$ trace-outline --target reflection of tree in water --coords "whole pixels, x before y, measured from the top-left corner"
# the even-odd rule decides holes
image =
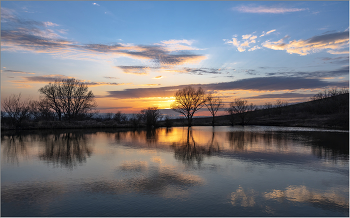
[[[192,129],[190,126],[187,130],[187,135],[186,140],[181,142],[175,143],[174,142],[172,146],[175,151],[175,158],[181,160],[186,163],[191,163],[196,160],[199,165],[203,159],[204,155],[210,156],[211,155],[220,151],[220,147],[218,142],[215,139],[215,132],[213,131],[211,140],[210,140],[206,146],[202,146],[196,143],[193,136]]]
[[[304,140],[308,142],[307,145],[311,146],[312,152],[316,157],[328,159],[335,161],[339,159],[344,160],[349,160],[349,133],[328,132],[327,134],[320,132],[310,132],[308,133],[303,133]]]
[[[146,134],[146,141],[148,145],[152,145],[157,144],[158,138],[158,131],[155,129],[147,129]]]
[[[91,156],[93,150],[87,145],[87,141],[86,136],[82,133],[64,133],[62,134],[56,134],[52,137],[46,137],[44,150],[39,156],[40,160],[44,160],[52,163],[57,166],[66,167],[71,169],[79,163],[86,162],[86,158]]]
[[[231,149],[238,151],[244,151],[250,146],[257,143],[269,147],[273,146],[273,147],[283,151],[294,145],[302,145],[307,147],[311,147],[312,154],[318,157],[335,161],[339,159],[344,160],[348,160],[349,148],[349,133],[335,132],[307,131],[298,131],[294,132],[288,131],[287,132],[279,131],[252,132],[246,131],[233,131],[226,133]]]
[[[236,151],[242,151],[246,148],[244,147],[250,146],[255,142],[257,141],[257,134],[253,132],[238,131],[236,132],[227,132],[227,140],[229,141],[230,145],[231,148]]]
[[[21,135],[23,134],[17,133],[12,133],[5,135],[1,134],[1,143],[3,151],[2,155],[6,157],[6,162],[14,164],[15,163],[19,164],[19,159],[28,155],[27,147],[26,142],[27,144],[28,137]]]

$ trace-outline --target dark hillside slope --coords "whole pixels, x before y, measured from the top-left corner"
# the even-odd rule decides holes
[[[252,112],[248,112],[248,118],[249,120],[248,125],[262,125],[285,126],[314,127],[340,129],[349,130],[349,93],[339,95],[322,99],[305,102],[291,105],[279,108],[265,109],[259,109]],[[230,115],[220,116],[215,118],[216,122],[216,125],[231,125],[230,118]],[[194,118],[194,125],[211,125],[211,117],[204,118]],[[238,116],[234,116],[234,124],[239,125],[241,121]]]

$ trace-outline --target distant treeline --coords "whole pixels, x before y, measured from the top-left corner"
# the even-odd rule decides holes
[[[315,114],[347,114],[348,118],[349,108],[349,88],[344,88],[340,90],[336,89],[325,90],[315,95],[307,102],[291,105],[287,101],[278,100],[274,103],[268,102],[264,105],[259,107],[243,99],[237,98],[225,108],[220,97],[215,97],[200,88],[196,89],[189,86],[177,91],[175,95],[175,102],[170,106],[173,110],[183,115],[183,119],[171,119],[167,116],[162,115],[160,111],[157,107],[150,107],[135,114],[127,115],[120,112],[114,113],[109,113],[103,116],[96,110],[97,105],[93,93],[89,91],[87,85],[74,79],[66,79],[49,84],[39,89],[40,94],[40,100],[36,101],[30,100],[22,100],[20,95],[12,95],[3,99],[2,103],[1,118],[2,129],[24,129],[47,128],[77,128],[100,127],[131,127],[135,128],[142,127],[155,128],[159,126],[163,126],[170,127],[174,125],[186,125],[191,126],[194,119],[199,120],[199,118],[193,118],[194,114],[205,105],[212,115],[210,122],[205,125],[234,125],[239,124],[243,125],[255,123],[261,118],[274,118],[285,119],[290,116],[305,116]],[[222,122],[222,118],[215,116],[218,110],[223,108],[229,116],[225,116],[225,122]],[[198,125],[197,121],[194,125]]]

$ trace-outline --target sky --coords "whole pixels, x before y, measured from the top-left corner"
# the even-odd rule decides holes
[[[21,94],[23,99],[39,100],[40,95],[38,89],[58,79],[75,78],[87,84],[96,97],[97,109],[102,113],[116,112],[133,113],[149,107],[157,107],[161,109],[169,109],[176,91],[190,85],[196,88],[201,86],[206,92],[222,98],[227,107],[235,98],[242,98],[257,105],[282,100],[291,103],[307,101],[314,95],[325,89],[349,87],[349,1],[198,1],[26,1],[1,1],[1,97],[5,98],[12,94]]]

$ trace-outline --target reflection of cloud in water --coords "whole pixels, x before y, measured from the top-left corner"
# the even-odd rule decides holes
[[[332,190],[322,193],[317,192],[308,190],[306,186],[300,185],[302,186],[288,186],[285,191],[279,190],[274,190],[270,192],[265,192],[264,197],[268,200],[272,199],[281,202],[285,200],[296,202],[307,202],[320,207],[331,209],[349,209],[349,199],[344,197],[340,195],[340,191]],[[348,194],[348,189],[347,192]]]
[[[257,192],[252,189],[244,191],[244,190],[240,185],[239,187],[236,191],[231,193],[231,203],[233,206],[252,207],[255,205],[255,197],[257,194]]]
[[[132,162],[128,161],[124,161],[120,167],[121,170],[124,171],[138,171],[138,172],[147,170],[147,162],[143,161],[134,161]]]
[[[175,197],[180,194],[183,195],[189,187],[202,184],[203,180],[198,176],[179,173],[171,169],[166,167],[160,168],[151,168],[146,175],[129,179],[119,180],[105,180],[83,184],[84,189],[89,192],[99,192],[109,194],[122,194],[130,192],[136,192],[159,195],[163,197]]]
[[[164,161],[161,157],[157,156],[153,156],[155,157],[152,157],[152,162],[159,163],[163,163]]]
[[[275,200],[279,202],[284,204],[288,201],[293,202],[308,203],[315,207],[319,207],[323,208],[327,210],[336,210],[345,211],[349,209],[349,201],[348,197],[344,197],[344,193],[348,193],[348,189],[346,190],[338,190],[334,189],[328,190],[324,192],[319,192],[308,189],[306,186],[300,185],[302,186],[289,186],[284,190],[273,190],[269,192],[260,193],[252,189],[245,189],[240,186],[236,191],[231,193],[231,203],[233,206],[252,207],[259,207],[264,208],[265,212],[270,213],[275,213],[272,207],[266,205],[265,201],[266,200]]]

